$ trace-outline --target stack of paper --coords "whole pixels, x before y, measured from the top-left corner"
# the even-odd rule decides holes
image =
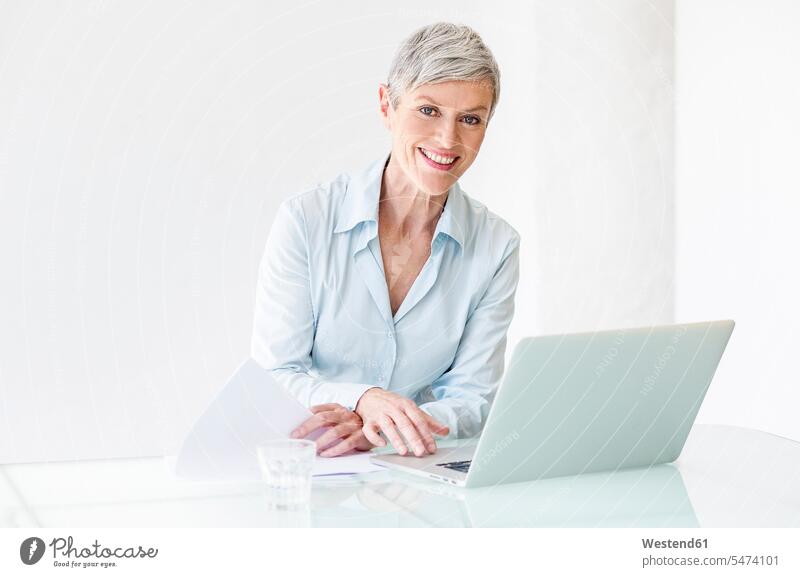
[[[188,480],[257,480],[261,478],[255,447],[264,441],[289,438],[290,432],[313,415],[271,377],[271,373],[249,358],[236,371],[190,431],[175,462],[175,476]],[[369,452],[353,452],[337,457],[315,457],[314,476],[359,473],[384,470],[381,466],[371,463]],[[314,440],[328,428],[320,428],[305,438]]]

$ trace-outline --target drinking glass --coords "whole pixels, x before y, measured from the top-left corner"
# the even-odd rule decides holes
[[[308,508],[310,501],[312,470],[316,454],[316,443],[310,440],[300,439],[283,439],[264,442],[256,447],[268,508],[280,510],[288,510]]]

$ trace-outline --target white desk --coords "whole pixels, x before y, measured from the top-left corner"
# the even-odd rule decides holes
[[[460,489],[386,470],[342,479],[315,479],[310,512],[302,513],[279,513],[267,510],[259,483],[218,484],[177,482],[172,479],[162,458],[152,458],[0,465],[0,526],[13,527],[256,527],[279,526],[341,527],[509,526],[648,527],[800,527],[800,443],[758,431],[719,425],[695,425],[680,458],[675,463],[651,468],[562,478],[476,489]]]

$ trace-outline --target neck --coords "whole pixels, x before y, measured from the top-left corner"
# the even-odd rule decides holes
[[[390,157],[389,161],[383,172],[379,206],[379,215],[383,218],[385,223],[400,230],[405,234],[415,234],[425,231],[433,232],[444,208],[448,196],[448,192],[438,195],[430,195],[416,187],[405,175],[402,170]]]

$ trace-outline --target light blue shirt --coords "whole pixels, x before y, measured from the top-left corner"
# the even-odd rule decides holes
[[[420,408],[450,428],[449,438],[479,435],[503,372],[507,330],[512,319],[519,274],[519,234],[510,224],[467,195],[457,182],[450,188],[432,239],[430,256],[394,316],[391,310],[378,233],[378,204],[388,152],[351,177],[346,174],[282,201],[270,232],[259,269],[251,350],[252,357],[305,406],[336,402],[352,410],[365,390],[377,386],[413,399]]]

